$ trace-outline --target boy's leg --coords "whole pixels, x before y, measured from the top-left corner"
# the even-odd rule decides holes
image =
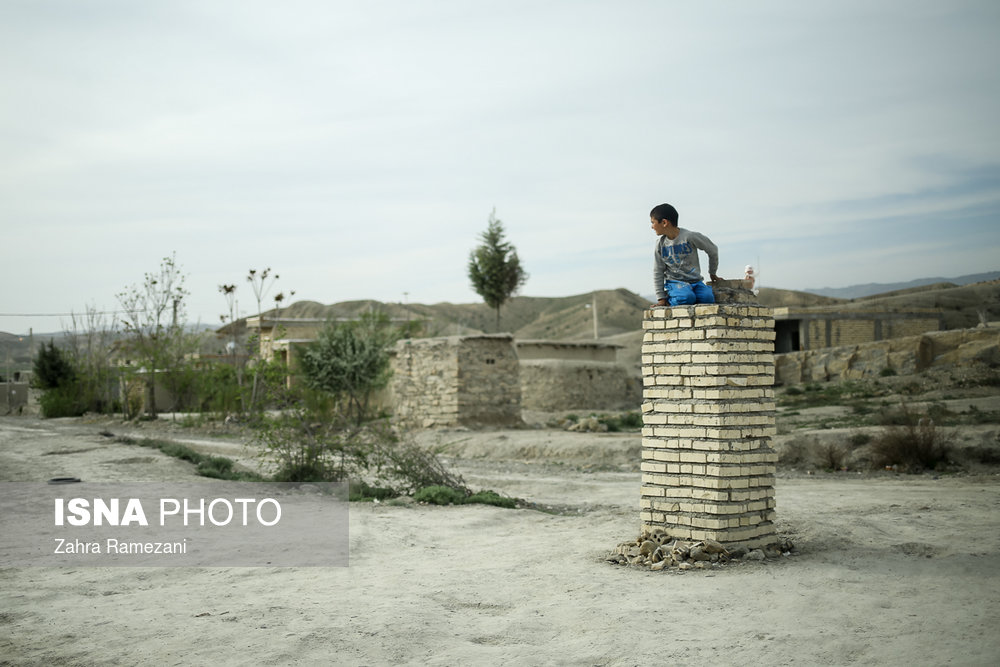
[[[699,282],[691,284],[691,288],[696,299],[696,303],[703,304],[711,304],[715,303],[714,293],[711,287],[710,287],[703,282]]]
[[[667,297],[669,306],[690,305],[696,303],[696,297],[690,284],[671,281],[666,283]]]

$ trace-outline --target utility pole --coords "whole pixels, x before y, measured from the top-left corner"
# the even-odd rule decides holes
[[[596,290],[592,296],[593,300],[591,309],[593,316],[593,335],[595,340],[599,339],[598,332],[598,316],[597,309]]]

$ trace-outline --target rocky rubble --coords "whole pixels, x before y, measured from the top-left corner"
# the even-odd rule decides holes
[[[600,422],[596,417],[591,416],[583,419],[575,423],[569,420],[564,420],[564,430],[576,432],[608,432],[608,424]]]
[[[747,561],[763,561],[797,554],[791,540],[784,539],[763,548],[749,549],[742,547],[728,548],[716,540],[687,541],[671,538],[665,530],[642,535],[633,541],[620,543],[605,560],[613,564],[647,568],[656,571],[674,568],[680,571],[718,567],[731,563]]]

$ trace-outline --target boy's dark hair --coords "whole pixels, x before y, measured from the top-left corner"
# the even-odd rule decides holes
[[[659,221],[663,220],[667,220],[674,226],[678,226],[678,212],[672,205],[665,203],[653,208],[650,213],[650,217]]]

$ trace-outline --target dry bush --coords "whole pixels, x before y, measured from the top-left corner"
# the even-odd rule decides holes
[[[952,447],[949,435],[938,428],[930,417],[914,413],[904,405],[898,414],[902,423],[887,426],[873,441],[871,448],[873,466],[884,467],[894,466],[898,469],[909,472],[938,469],[947,464],[952,452]]]
[[[804,463],[808,458],[809,442],[802,438],[795,438],[784,443],[784,445],[779,447],[779,464],[792,466]]]
[[[824,469],[835,471],[845,469],[849,453],[848,449],[843,445],[836,443],[824,443],[816,448],[815,459],[817,466]]]

